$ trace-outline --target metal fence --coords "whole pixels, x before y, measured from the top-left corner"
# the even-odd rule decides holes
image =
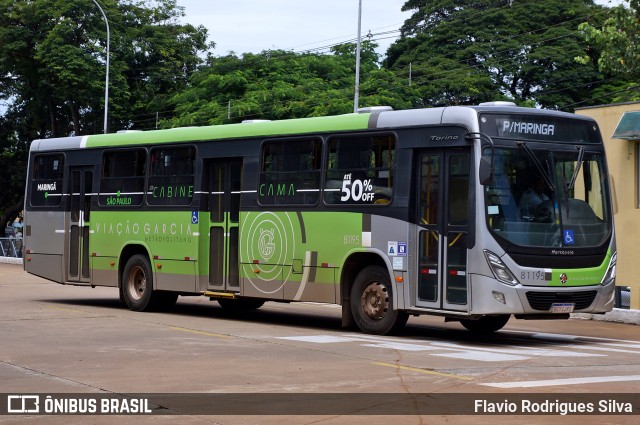
[[[615,299],[615,307],[617,308],[630,309],[630,288],[625,286],[616,286]]]
[[[22,258],[22,252],[23,238],[0,238],[0,256],[5,257]]]

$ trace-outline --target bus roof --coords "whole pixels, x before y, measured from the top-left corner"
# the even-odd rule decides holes
[[[479,112],[546,114],[580,117],[573,114],[516,107],[482,105],[480,106],[456,106],[394,111],[384,110],[362,113],[356,113],[334,116],[292,119],[273,121],[255,121],[246,123],[195,127],[182,127],[162,130],[144,131],[129,131],[117,133],[67,137],[35,140],[31,146],[31,151],[40,151],[108,147],[121,147],[138,145],[189,142],[257,137],[270,137],[348,131],[362,131],[375,128],[379,129],[443,124],[460,125],[468,127],[470,131],[479,131],[477,127],[477,117]]]

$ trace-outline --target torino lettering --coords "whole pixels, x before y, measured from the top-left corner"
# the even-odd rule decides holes
[[[541,124],[529,122],[521,122],[503,121],[503,132],[525,134],[553,136],[555,132],[555,126],[552,124]]]

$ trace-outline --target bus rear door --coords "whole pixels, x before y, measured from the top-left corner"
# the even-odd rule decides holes
[[[67,216],[65,245],[68,251],[65,256],[68,260],[67,265],[67,281],[74,282],[89,283],[91,279],[89,242],[90,238],[90,216],[93,193],[93,167],[85,166],[70,167],[70,211]]]
[[[469,305],[467,278],[467,244],[469,232],[469,204],[470,150],[466,148],[449,148],[422,151],[418,154],[419,176],[417,191],[418,207],[418,259],[417,276],[410,280],[417,283],[413,289],[417,306],[437,309],[459,311],[468,311]]]
[[[239,237],[239,218],[241,191],[242,167],[242,158],[227,158],[214,160],[208,163],[209,181],[209,274],[208,290],[240,292],[239,279],[238,245]]]

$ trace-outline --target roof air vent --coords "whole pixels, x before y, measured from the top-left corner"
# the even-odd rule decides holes
[[[506,101],[495,101],[491,102],[484,102],[479,104],[479,106],[492,106],[501,107],[499,106],[506,107],[513,107],[517,106],[514,102]]]
[[[360,113],[367,113],[380,112],[393,111],[393,108],[390,106],[374,106],[370,107],[358,108],[357,112]]]

